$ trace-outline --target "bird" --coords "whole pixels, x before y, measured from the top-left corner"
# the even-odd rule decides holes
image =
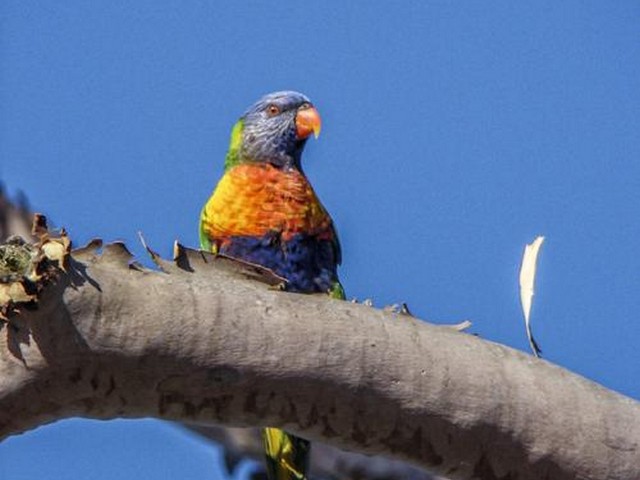
[[[301,157],[308,138],[313,134],[317,139],[321,129],[321,119],[318,111],[306,95],[294,91],[280,91],[266,94],[246,110],[232,128],[228,150],[225,157],[223,174],[202,210],[199,229],[201,249],[265,267],[284,279],[283,290],[301,293],[324,293],[333,298],[344,299],[345,295],[336,271],[341,261],[341,248],[333,220],[319,199],[302,168]],[[263,428],[263,436],[268,478],[272,480],[306,480],[311,442],[276,428]]]

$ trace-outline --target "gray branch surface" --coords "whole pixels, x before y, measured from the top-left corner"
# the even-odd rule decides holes
[[[276,291],[268,285],[278,282],[253,267],[193,250],[182,250],[175,263],[161,261],[164,272],[149,271],[136,264],[122,244],[109,244],[101,250],[97,243],[73,252],[64,272],[41,292],[37,310],[24,308],[10,315],[0,334],[0,439],[70,415],[106,419],[118,417],[153,417],[186,422],[232,426],[278,426],[312,440],[324,441],[339,448],[400,459],[455,479],[640,479],[640,404],[549,363],[479,338],[405,316],[320,296],[307,296]]]

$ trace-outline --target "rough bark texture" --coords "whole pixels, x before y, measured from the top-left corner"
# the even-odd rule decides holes
[[[402,459],[453,478],[512,479],[640,479],[640,404],[542,360],[478,338],[404,316],[322,297],[283,293],[267,286],[277,280],[231,260],[193,251],[182,252],[176,263],[163,262],[164,273],[139,268],[122,244],[112,244],[98,253],[97,244],[74,252],[66,272],[43,290],[37,309],[21,308],[0,331],[0,438],[68,416],[103,418],[148,416],[197,423],[248,426],[271,425],[343,448]]]

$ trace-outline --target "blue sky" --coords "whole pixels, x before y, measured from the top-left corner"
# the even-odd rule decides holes
[[[474,321],[473,331],[485,338],[527,351],[517,291],[517,277],[522,248],[538,234],[545,234],[532,322],[546,359],[639,400],[640,258],[637,246],[640,235],[640,5],[637,1],[435,2],[311,2],[99,1],[29,2],[5,0],[0,7],[0,178],[11,190],[24,189],[35,208],[67,228],[78,245],[93,237],[125,240],[139,256],[143,254],[135,235],[139,229],[156,249],[168,256],[173,239],[196,246],[198,213],[220,175],[231,126],[244,109],[264,93],[282,89],[298,89],[312,98],[324,119],[320,140],[309,143],[304,158],[306,173],[337,223],[343,246],[344,262],[340,272],[349,296],[372,298],[377,305],[406,301],[417,316],[437,322]],[[45,427],[0,443],[0,477],[16,479],[176,478],[171,469],[189,466],[182,479],[215,478],[218,451],[169,425],[149,420],[105,423],[74,420]]]

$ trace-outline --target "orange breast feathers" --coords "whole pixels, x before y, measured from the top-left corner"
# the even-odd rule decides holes
[[[317,197],[310,184],[303,174],[296,170],[283,171],[268,164],[242,164],[233,167],[225,173],[204,208],[202,222],[203,231],[210,240],[222,240],[231,236],[245,236],[260,237],[270,232],[280,232],[285,242],[298,233],[330,238],[332,234],[331,219]]]

